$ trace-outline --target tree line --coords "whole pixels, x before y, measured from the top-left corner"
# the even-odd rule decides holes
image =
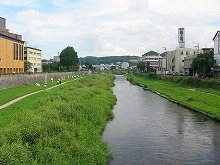
[[[69,46],[62,50],[62,52],[60,54],[60,62],[54,62],[47,64],[42,64],[43,72],[49,72],[66,71],[77,71],[79,68],[79,59],[77,53],[74,49],[73,47]]]

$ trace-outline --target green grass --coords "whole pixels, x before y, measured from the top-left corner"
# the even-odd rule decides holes
[[[156,92],[160,93],[159,94],[164,96],[171,100],[172,100],[187,107],[200,112],[209,116],[215,119],[220,120],[220,92],[219,90],[200,88],[193,88],[190,86],[184,85],[177,83],[162,80],[154,79],[150,79],[142,77],[130,75],[128,75],[128,79],[133,83],[142,86],[146,87],[150,90]]]
[[[114,84],[114,77],[111,75],[92,75],[76,80],[78,81],[69,82],[51,90],[44,91],[42,92],[24,99],[4,109],[1,114],[0,118],[5,115],[9,118],[1,125],[0,138],[0,164],[95,164],[107,164],[107,161],[111,154],[107,143],[102,141],[102,133],[108,120],[113,118],[112,109],[116,101],[116,98],[113,94],[111,88]]]
[[[33,92],[39,91],[44,89],[44,82],[41,82],[40,85],[42,86],[37,86],[34,84],[29,84],[22,86],[14,87],[0,90],[0,105],[2,105],[11,101],[17,98]],[[49,88],[53,86],[57,85],[57,83],[55,80],[54,82],[48,81],[47,84],[47,88]],[[65,80],[63,81],[70,81],[67,79]]]

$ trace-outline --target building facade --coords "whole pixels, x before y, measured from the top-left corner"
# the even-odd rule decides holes
[[[214,66],[214,71],[213,69],[214,75],[214,76],[219,77],[220,77],[220,30],[218,30],[215,35],[213,39],[214,43],[214,58],[216,62]]]
[[[159,69],[157,71],[158,74],[166,74],[167,69],[167,65],[166,58],[168,52],[163,52],[165,53],[160,54],[161,58],[159,58]]]
[[[53,62],[60,62],[60,56],[53,56]]]
[[[17,34],[12,33],[11,34],[7,28],[6,30],[6,22],[5,18],[0,17],[0,74],[17,73],[23,73],[24,71],[24,41],[22,41],[22,36]]]
[[[148,52],[142,55],[141,61],[145,62],[145,63],[149,62],[149,65],[154,68],[154,69],[159,70],[160,65],[159,64],[159,59],[162,58],[159,53],[156,52],[151,50],[151,51]]]
[[[128,69],[129,67],[129,63],[127,62],[122,62],[121,67],[123,69]]]
[[[24,58],[25,62],[30,63],[26,66],[28,66],[28,68],[26,68],[27,72],[37,73],[42,72],[42,59],[41,50],[39,49],[26,46],[25,45],[24,52]]]
[[[186,48],[185,45],[185,29],[183,28],[178,28],[178,39],[179,45],[175,50],[167,52],[166,61],[166,68],[168,73],[171,74],[189,74],[191,71],[191,64],[194,58],[197,57],[198,54],[203,52],[203,51],[199,49],[199,44],[198,42],[197,48]]]
[[[190,48],[182,48],[178,47],[178,48],[174,50],[167,53],[167,60],[166,58],[167,64],[167,71],[170,73],[182,74],[183,73],[188,73],[192,70],[189,69],[191,68],[190,64],[191,64],[193,59],[200,53],[202,53],[202,50],[198,49]]]

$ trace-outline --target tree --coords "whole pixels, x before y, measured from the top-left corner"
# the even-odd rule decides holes
[[[91,63],[87,62],[85,62],[86,69],[93,70],[93,67]]]
[[[55,72],[60,71],[60,67],[59,69],[60,65],[60,62],[51,62],[53,63],[43,64],[42,65],[43,72]]]
[[[26,62],[25,60],[24,65],[24,71],[27,72],[30,68],[31,70],[31,63],[30,62]]]
[[[49,72],[53,72],[56,71],[54,72],[59,71],[60,62],[55,62],[57,61],[53,62],[50,64],[49,65],[50,68],[48,69],[50,69]]]
[[[60,54],[60,62],[61,66],[66,66],[68,71],[73,70],[77,70],[79,67],[79,60],[77,54],[77,53],[74,49],[74,48],[69,46],[65,48],[65,50],[64,48]]]
[[[155,72],[155,70],[151,65],[150,67],[150,63],[149,60],[146,64],[146,72],[150,73],[151,72]]]
[[[145,72],[146,71],[146,67],[145,62],[142,61],[137,64],[137,69],[141,71],[141,72]]]
[[[191,67],[195,74],[196,72],[200,75],[198,76],[210,76],[212,66],[213,67],[215,63],[213,52],[209,53],[211,54],[200,54],[195,58],[194,58],[192,63],[191,66]]]
[[[137,68],[139,70],[142,72],[146,72],[150,73],[151,72],[155,72],[155,70],[151,65],[150,67],[150,62],[149,61],[145,63],[145,62],[142,61],[138,63]]]

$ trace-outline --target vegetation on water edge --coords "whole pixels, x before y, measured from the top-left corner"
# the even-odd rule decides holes
[[[107,143],[102,141],[102,133],[107,121],[113,117],[112,109],[116,102],[116,98],[113,94],[111,88],[114,84],[114,75],[95,75],[87,76],[79,80],[61,85],[61,86],[50,91],[45,91],[38,94],[49,92],[51,94],[43,98],[39,99],[35,109],[23,109],[21,113],[17,113],[15,120],[0,131],[0,164],[82,164],[106,164],[110,153]]]
[[[192,88],[192,86],[175,82],[160,79],[150,78],[145,76],[143,77],[131,75],[127,75],[128,80],[132,83],[143,87],[159,94],[167,98],[172,101],[185,106],[189,108],[197,111],[209,116],[217,120],[220,120],[220,90],[211,89],[205,88]]]
[[[208,78],[197,78],[190,76],[181,76],[163,75],[159,75],[155,73],[151,72],[153,73],[134,73],[134,75],[141,77],[143,77],[153,79],[158,79],[167,81],[177,83],[184,85],[195,87],[204,88],[210,88],[219,90],[220,88],[220,79]]]

